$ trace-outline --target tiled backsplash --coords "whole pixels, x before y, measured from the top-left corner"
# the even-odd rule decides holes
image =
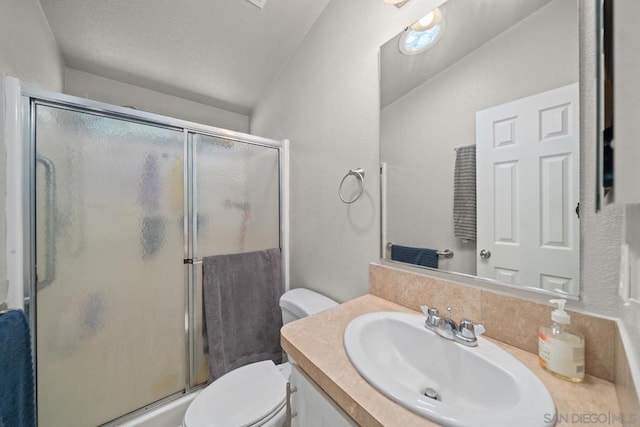
[[[440,313],[446,313],[446,307],[452,307],[452,317],[457,320],[465,318],[485,325],[487,336],[535,354],[538,350],[537,331],[539,326],[549,324],[553,307],[485,290],[458,284],[437,278],[375,264],[370,265],[370,292],[374,295],[418,311],[421,304],[439,308]],[[572,326],[585,336],[585,357],[586,373],[610,381],[614,381],[615,352],[617,336],[617,326],[614,320],[568,311],[572,317]]]

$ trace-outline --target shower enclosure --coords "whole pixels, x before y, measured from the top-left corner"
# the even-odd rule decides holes
[[[24,231],[25,299],[33,330],[36,367],[38,425],[42,427],[107,425],[116,423],[203,386],[208,376],[207,358],[203,351],[202,318],[202,257],[280,247],[286,257],[285,197],[286,141],[275,141],[39,90],[22,88],[22,113],[26,142],[23,154],[28,165],[23,172],[23,184],[29,197],[24,200],[25,218]]]

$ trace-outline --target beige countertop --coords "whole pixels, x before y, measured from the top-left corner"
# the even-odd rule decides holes
[[[385,397],[365,381],[357,372],[346,355],[343,344],[343,336],[346,326],[354,318],[367,312],[384,311],[416,312],[372,295],[366,295],[317,314],[285,325],[281,331],[282,347],[297,364],[348,414],[361,426],[430,426],[437,425],[404,408]],[[558,379],[540,368],[536,355],[500,342],[492,340],[520,361],[542,380],[554,400],[558,416],[558,426],[601,425],[621,425],[616,418],[620,412],[613,383],[587,375],[583,383],[575,384]]]

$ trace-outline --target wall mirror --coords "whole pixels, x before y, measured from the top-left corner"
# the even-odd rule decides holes
[[[603,206],[614,202],[614,132],[613,123],[614,109],[613,90],[614,86],[613,57],[613,0],[601,0],[597,3],[597,28],[600,35],[597,39],[597,53],[598,103],[597,116],[598,134],[596,200],[596,210],[600,210]]]
[[[574,0],[449,0],[383,45],[380,50],[381,90],[380,149],[381,159],[382,255],[385,259],[483,278],[499,283],[539,289],[576,298],[580,289],[580,249],[579,222],[580,172],[579,47],[578,2]]]

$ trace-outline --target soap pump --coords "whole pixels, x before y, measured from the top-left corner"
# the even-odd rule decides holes
[[[543,326],[539,328],[538,335],[540,365],[549,372],[563,379],[574,382],[583,382],[585,370],[584,355],[584,349],[585,341],[583,335],[570,327],[570,315],[564,310],[566,299],[553,299],[548,301],[558,307],[551,313],[552,324],[547,327]]]

